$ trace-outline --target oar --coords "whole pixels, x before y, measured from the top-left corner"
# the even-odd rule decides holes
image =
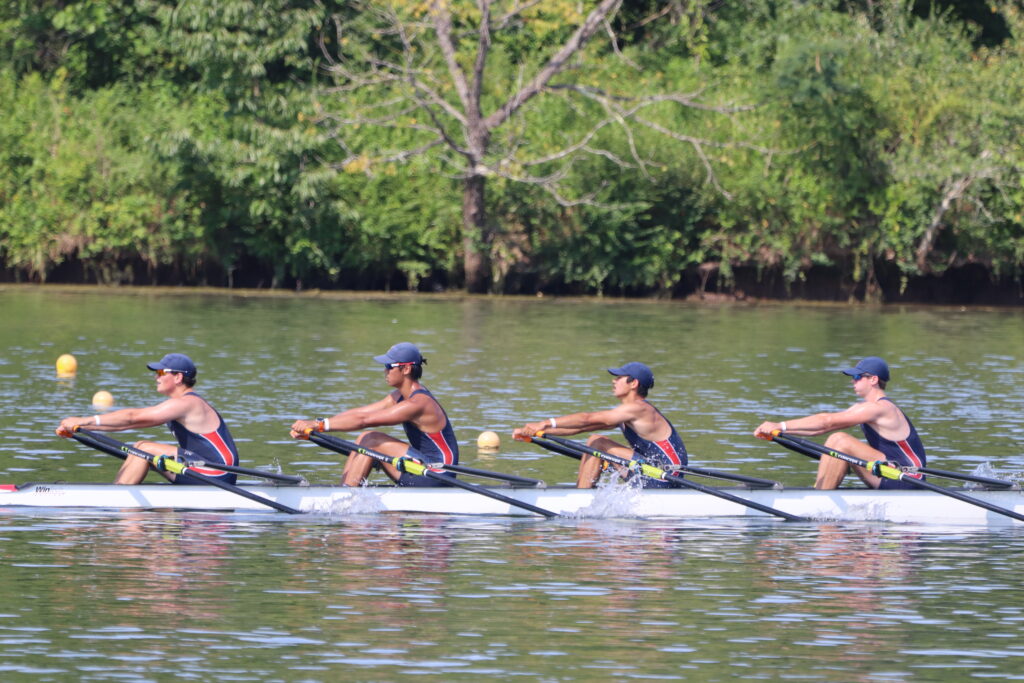
[[[689,473],[700,476],[738,482],[745,484],[752,488],[769,488],[782,489],[782,484],[777,481],[758,478],[749,476],[697,467],[687,465],[678,467],[678,471]]]
[[[446,486],[455,486],[535,513],[547,517],[556,517],[557,513],[515,499],[478,485],[461,481],[453,477],[444,476],[433,469],[410,457],[392,457],[363,447],[355,443],[314,430],[309,430],[306,435],[310,441],[328,449],[346,455],[353,453],[365,455],[379,462],[393,465],[399,470],[415,475],[424,476]]]
[[[267,479],[281,481],[297,485],[308,486],[308,482],[305,477],[265,471],[260,469],[255,469],[229,465],[222,463],[211,463],[200,460],[191,460],[185,459],[184,464],[189,467],[207,468]],[[103,441],[118,449],[126,445],[122,442],[103,433],[85,430],[91,436],[99,441]],[[117,457],[125,458],[122,453]]]
[[[776,429],[770,436],[761,437],[774,441],[791,450],[815,458],[822,456],[829,456],[866,469],[877,476],[905,482],[917,487],[935,492],[1024,522],[1024,516],[1016,512],[916,478],[899,468],[890,466],[881,461],[869,461],[841,452],[829,449],[814,442],[799,437],[786,435]]]
[[[907,474],[920,473],[933,476],[981,484],[995,488],[1020,488],[1013,482],[974,475],[970,475],[926,467],[902,466],[897,466],[892,469],[897,469]],[[810,457],[815,457],[828,454],[828,449],[813,441],[796,436],[780,433],[784,438],[802,445],[815,453]],[[808,452],[803,454],[810,455]]]
[[[264,498],[237,486],[226,483],[193,470],[192,468],[169,457],[157,456],[120,442],[115,446],[108,441],[97,439],[97,434],[88,430],[78,427],[68,435],[80,442],[95,449],[123,459],[128,455],[139,457],[154,465],[159,461],[164,469],[175,474],[186,474],[201,481],[278,510],[292,514],[302,514],[301,511],[275,501]]]
[[[468,467],[460,465],[443,464],[438,466],[446,471],[480,477],[493,479],[512,483],[521,484],[537,488],[545,488],[546,484],[543,480],[496,472]]]
[[[524,438],[550,450],[569,455],[566,451],[574,451],[570,457],[580,457],[584,455],[590,455],[653,479],[665,481],[673,485],[692,489],[790,521],[808,521],[803,518],[756,502],[744,499],[727,492],[690,481],[681,476],[644,463],[638,460],[627,459],[592,448],[578,442],[555,436],[548,436],[541,433],[537,436]]]

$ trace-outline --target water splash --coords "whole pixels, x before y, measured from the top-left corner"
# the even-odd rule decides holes
[[[572,515],[577,518],[612,518],[637,517],[636,511],[637,501],[641,488],[638,483],[624,482],[616,476],[615,478],[602,480],[596,489],[592,502]]]
[[[312,504],[301,506],[304,512],[333,516],[344,516],[366,514],[373,514],[385,511],[385,507],[372,486],[342,488],[332,493],[328,501],[320,499]]]

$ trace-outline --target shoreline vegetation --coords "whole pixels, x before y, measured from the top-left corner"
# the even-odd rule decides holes
[[[215,287],[237,290],[412,292],[721,301],[775,300],[1024,306],[1024,10],[1017,1],[909,0],[900,2],[585,0],[581,2],[304,0],[213,0],[202,4],[163,0],[7,3],[0,12],[0,192],[0,283]]]
[[[856,307],[898,307],[950,309],[962,312],[970,310],[1016,310],[1019,304],[983,303],[967,304],[941,301],[857,302],[818,299],[737,297],[730,295],[691,296],[684,298],[667,298],[580,294],[474,294],[463,290],[443,291],[316,289],[299,290],[280,288],[232,288],[208,286],[45,283],[0,283],[0,293],[26,294],[36,292],[48,295],[68,295],[146,297],[155,296],[178,297],[205,297],[255,299],[284,299],[338,301],[484,301],[518,303],[575,303],[647,305],[718,306],[760,306],[841,308]]]

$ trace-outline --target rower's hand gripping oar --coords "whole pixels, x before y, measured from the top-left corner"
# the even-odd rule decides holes
[[[693,489],[750,508],[791,521],[807,521],[806,519],[756,502],[744,499],[727,492],[690,481],[679,475],[653,466],[636,459],[627,459],[592,448],[578,442],[555,436],[548,436],[539,431],[534,437],[519,436],[515,438],[526,441],[531,441],[544,448],[579,459],[584,455],[596,457],[611,464],[625,468],[649,478],[664,481],[676,486]]]
[[[393,457],[368,449],[350,441],[327,435],[321,432],[310,429],[305,432],[306,438],[316,444],[333,451],[346,455],[356,453],[367,456],[379,462],[390,464],[400,471],[407,472],[413,475],[424,476],[446,486],[455,486],[535,513],[549,518],[556,517],[556,513],[504,495],[483,487],[444,475],[413,458],[406,456]]]
[[[303,486],[308,486],[308,482],[305,477],[280,473],[270,472],[263,470],[229,465],[222,463],[211,463],[197,459],[193,460],[185,458],[182,464],[194,468],[206,468],[278,481]],[[106,442],[118,449],[126,444],[101,432],[96,432],[89,430],[88,433],[97,440]]]
[[[205,475],[196,471],[187,465],[167,456],[156,456],[109,437],[102,440],[95,433],[77,426],[73,431],[60,435],[70,437],[97,450],[123,459],[128,456],[135,456],[143,459],[158,469],[163,469],[175,474],[186,474],[203,482],[257,502],[277,510],[292,514],[303,514],[300,510],[260,496],[236,486]]]
[[[1016,512],[919,479],[899,467],[895,467],[883,461],[869,461],[841,452],[829,449],[814,442],[800,437],[787,435],[779,430],[775,430],[769,435],[759,435],[759,438],[774,441],[789,449],[816,459],[825,456],[833,457],[852,465],[862,467],[876,476],[905,482],[914,486],[954,498],[966,503],[978,506],[996,513],[1011,517],[1024,522],[1024,516]]]

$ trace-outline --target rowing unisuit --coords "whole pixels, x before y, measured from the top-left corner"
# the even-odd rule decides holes
[[[628,424],[624,423],[620,426],[623,435],[634,451],[645,463],[663,469],[670,469],[674,466],[684,465],[688,464],[688,457],[684,443],[674,426],[656,407],[652,406],[670,427],[670,434],[667,439],[656,441],[649,440],[639,436]],[[652,488],[668,488],[672,486],[667,482],[649,480],[644,482],[645,487]]]
[[[409,421],[401,423],[410,446],[407,455],[417,459],[426,464],[441,463],[448,465],[457,465],[459,461],[459,450],[453,427],[444,409],[427,388],[419,388],[411,393],[409,398],[418,394],[425,394],[438,405],[445,417],[445,423],[441,431],[432,433],[423,432],[415,423]],[[436,486],[438,483],[422,476],[403,473],[399,484],[403,486]],[[397,404],[406,399],[399,393],[395,399]],[[454,473],[442,472],[444,476],[455,477]]]
[[[904,466],[923,467],[927,465],[926,453],[922,442],[912,422],[897,406],[909,426],[909,434],[906,439],[895,441],[883,437],[875,430],[867,424],[860,425],[868,444],[885,455],[886,460],[896,462]],[[916,489],[911,483],[885,478],[879,484],[879,489]],[[924,475],[917,473],[907,475],[919,479],[924,479]],[[893,402],[888,397],[884,397],[878,400]]]
[[[179,446],[179,455],[185,460],[200,460],[211,464],[222,463],[228,465],[237,465],[239,461],[237,448],[225,422],[219,413],[207,400],[195,392],[187,392],[184,396],[194,396],[204,402],[217,414],[219,425],[215,431],[201,434],[189,430],[177,420],[168,422],[167,426],[177,439]],[[231,484],[236,483],[236,475],[215,469],[197,467],[195,471]],[[178,474],[174,483],[183,484],[202,483],[186,474]]]

